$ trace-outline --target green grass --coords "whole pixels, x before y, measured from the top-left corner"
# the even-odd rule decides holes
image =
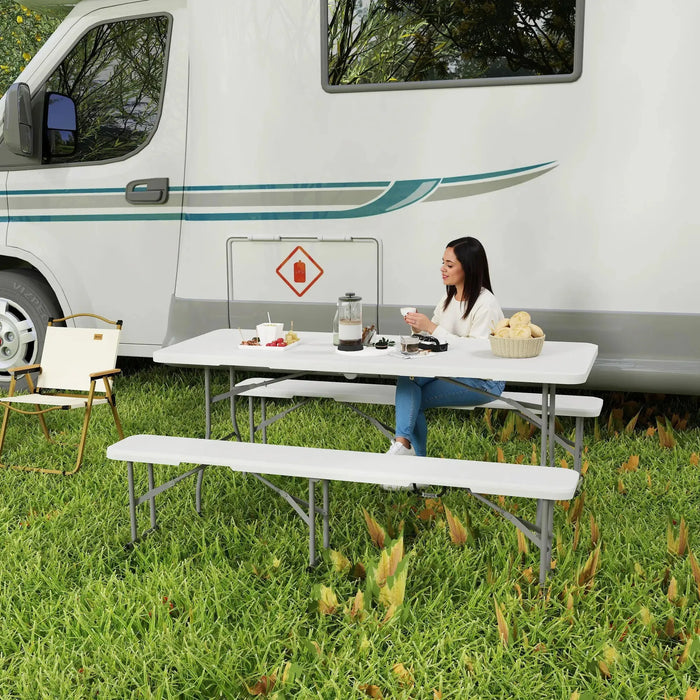
[[[555,567],[543,596],[535,583],[539,558],[536,548],[520,553],[514,527],[464,493],[450,492],[442,499],[456,517],[471,526],[473,536],[463,548],[452,545],[444,516],[422,519],[423,500],[411,494],[384,492],[374,486],[332,483],[332,548],[370,569],[380,557],[364,523],[363,507],[395,537],[402,524],[408,561],[405,603],[387,622],[383,605],[373,600],[360,620],[343,611],[345,603],[368,584],[327,562],[308,572],[306,528],[285,502],[254,479],[212,467],[204,478],[204,517],[194,514],[194,483],[188,480],[158,499],[160,530],[130,550],[125,466],[105,459],[105,448],[116,439],[107,409],[95,411],[83,469],[72,478],[3,470],[0,474],[0,698],[247,698],[263,676],[278,677],[269,698],[366,698],[374,685],[389,698],[451,698],[609,698],[681,698],[700,685],[700,608],[688,550],[679,556],[668,552],[667,528],[677,541],[682,518],[689,528],[689,547],[699,559],[700,466],[693,464],[700,449],[697,405],[692,402],[688,429],[674,431],[675,447],[667,449],[642,426],[628,433],[601,418],[598,439],[587,425],[583,511],[576,521],[573,503],[555,508]],[[126,434],[142,432],[203,436],[203,385],[201,372],[151,366],[131,361],[116,390]],[[387,442],[357,415],[327,400],[307,406],[269,428],[269,441],[384,452]],[[483,413],[432,412],[429,454],[495,459],[498,446],[509,461],[532,453],[531,440],[499,441],[504,416],[492,416],[492,432]],[[78,438],[81,416],[62,413],[48,416],[61,444],[46,444],[36,423],[13,417],[4,461],[47,466],[71,463],[70,443]],[[599,565],[591,581],[579,585],[579,575],[593,550],[591,517],[600,532]],[[340,603],[332,615],[321,615],[316,594],[321,585],[330,587]],[[494,603],[499,603],[510,632],[508,645],[501,643]],[[533,503],[506,498],[507,506],[533,519]],[[227,409],[216,406],[215,433],[227,432]],[[304,498],[306,483],[281,480],[293,492]],[[632,454],[640,457],[637,471],[619,472]],[[393,669],[400,662],[410,671],[413,682],[403,681]],[[390,423],[394,409],[376,406],[374,414]],[[224,390],[227,376],[216,374],[216,391]],[[142,509],[139,528],[148,528],[148,514]],[[239,420],[247,426],[247,408],[241,405]],[[160,467],[160,480],[178,471]]]

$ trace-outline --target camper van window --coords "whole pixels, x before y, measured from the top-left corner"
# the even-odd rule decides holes
[[[583,0],[519,0],[492,2],[472,0],[320,0],[327,19],[324,87],[331,91],[354,89],[390,89],[418,87],[443,87],[570,81],[577,79],[581,70]]]
[[[51,158],[52,162],[90,162],[121,158],[133,152],[146,143],[157,126],[165,75],[166,50],[168,45],[169,19],[164,16],[151,16],[95,26],[83,36],[50,77],[46,86],[48,91],[66,95],[75,102],[77,113],[77,136],[75,153],[66,157]]]

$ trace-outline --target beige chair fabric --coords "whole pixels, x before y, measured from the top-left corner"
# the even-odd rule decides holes
[[[46,439],[50,441],[50,434],[43,415],[51,411],[82,408],[85,413],[75,466],[72,471],[27,466],[1,465],[23,470],[62,474],[74,474],[81,466],[92,407],[101,404],[110,405],[118,435],[123,439],[123,433],[116,407],[112,385],[113,379],[121,371],[115,368],[122,322],[109,320],[93,314],[76,314],[62,319],[49,320],[40,364],[10,369],[11,381],[8,396],[0,400],[5,409],[0,434],[0,453],[1,457],[11,413],[36,416],[39,420]],[[29,391],[25,394],[15,395],[16,377],[26,374]],[[56,325],[76,319],[81,323],[90,318],[91,327]],[[105,326],[95,327],[93,319],[101,321]]]

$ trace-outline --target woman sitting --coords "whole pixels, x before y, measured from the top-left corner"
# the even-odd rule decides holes
[[[464,237],[448,242],[442,260],[441,273],[446,292],[436,307],[432,319],[421,313],[407,313],[403,319],[414,331],[427,333],[454,347],[468,338],[487,338],[492,328],[504,315],[492,291],[486,254],[482,244],[474,237]],[[455,376],[465,387],[441,379],[417,377],[398,377],[396,392],[396,417],[395,438],[387,454],[426,456],[427,430],[425,409],[432,407],[477,405],[485,401],[484,395],[469,388],[477,388],[498,396],[504,390],[505,382]]]

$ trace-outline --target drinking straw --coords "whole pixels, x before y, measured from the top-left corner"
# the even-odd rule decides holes
[[[268,319],[268,323],[271,323],[271,320],[269,310],[267,313]]]

